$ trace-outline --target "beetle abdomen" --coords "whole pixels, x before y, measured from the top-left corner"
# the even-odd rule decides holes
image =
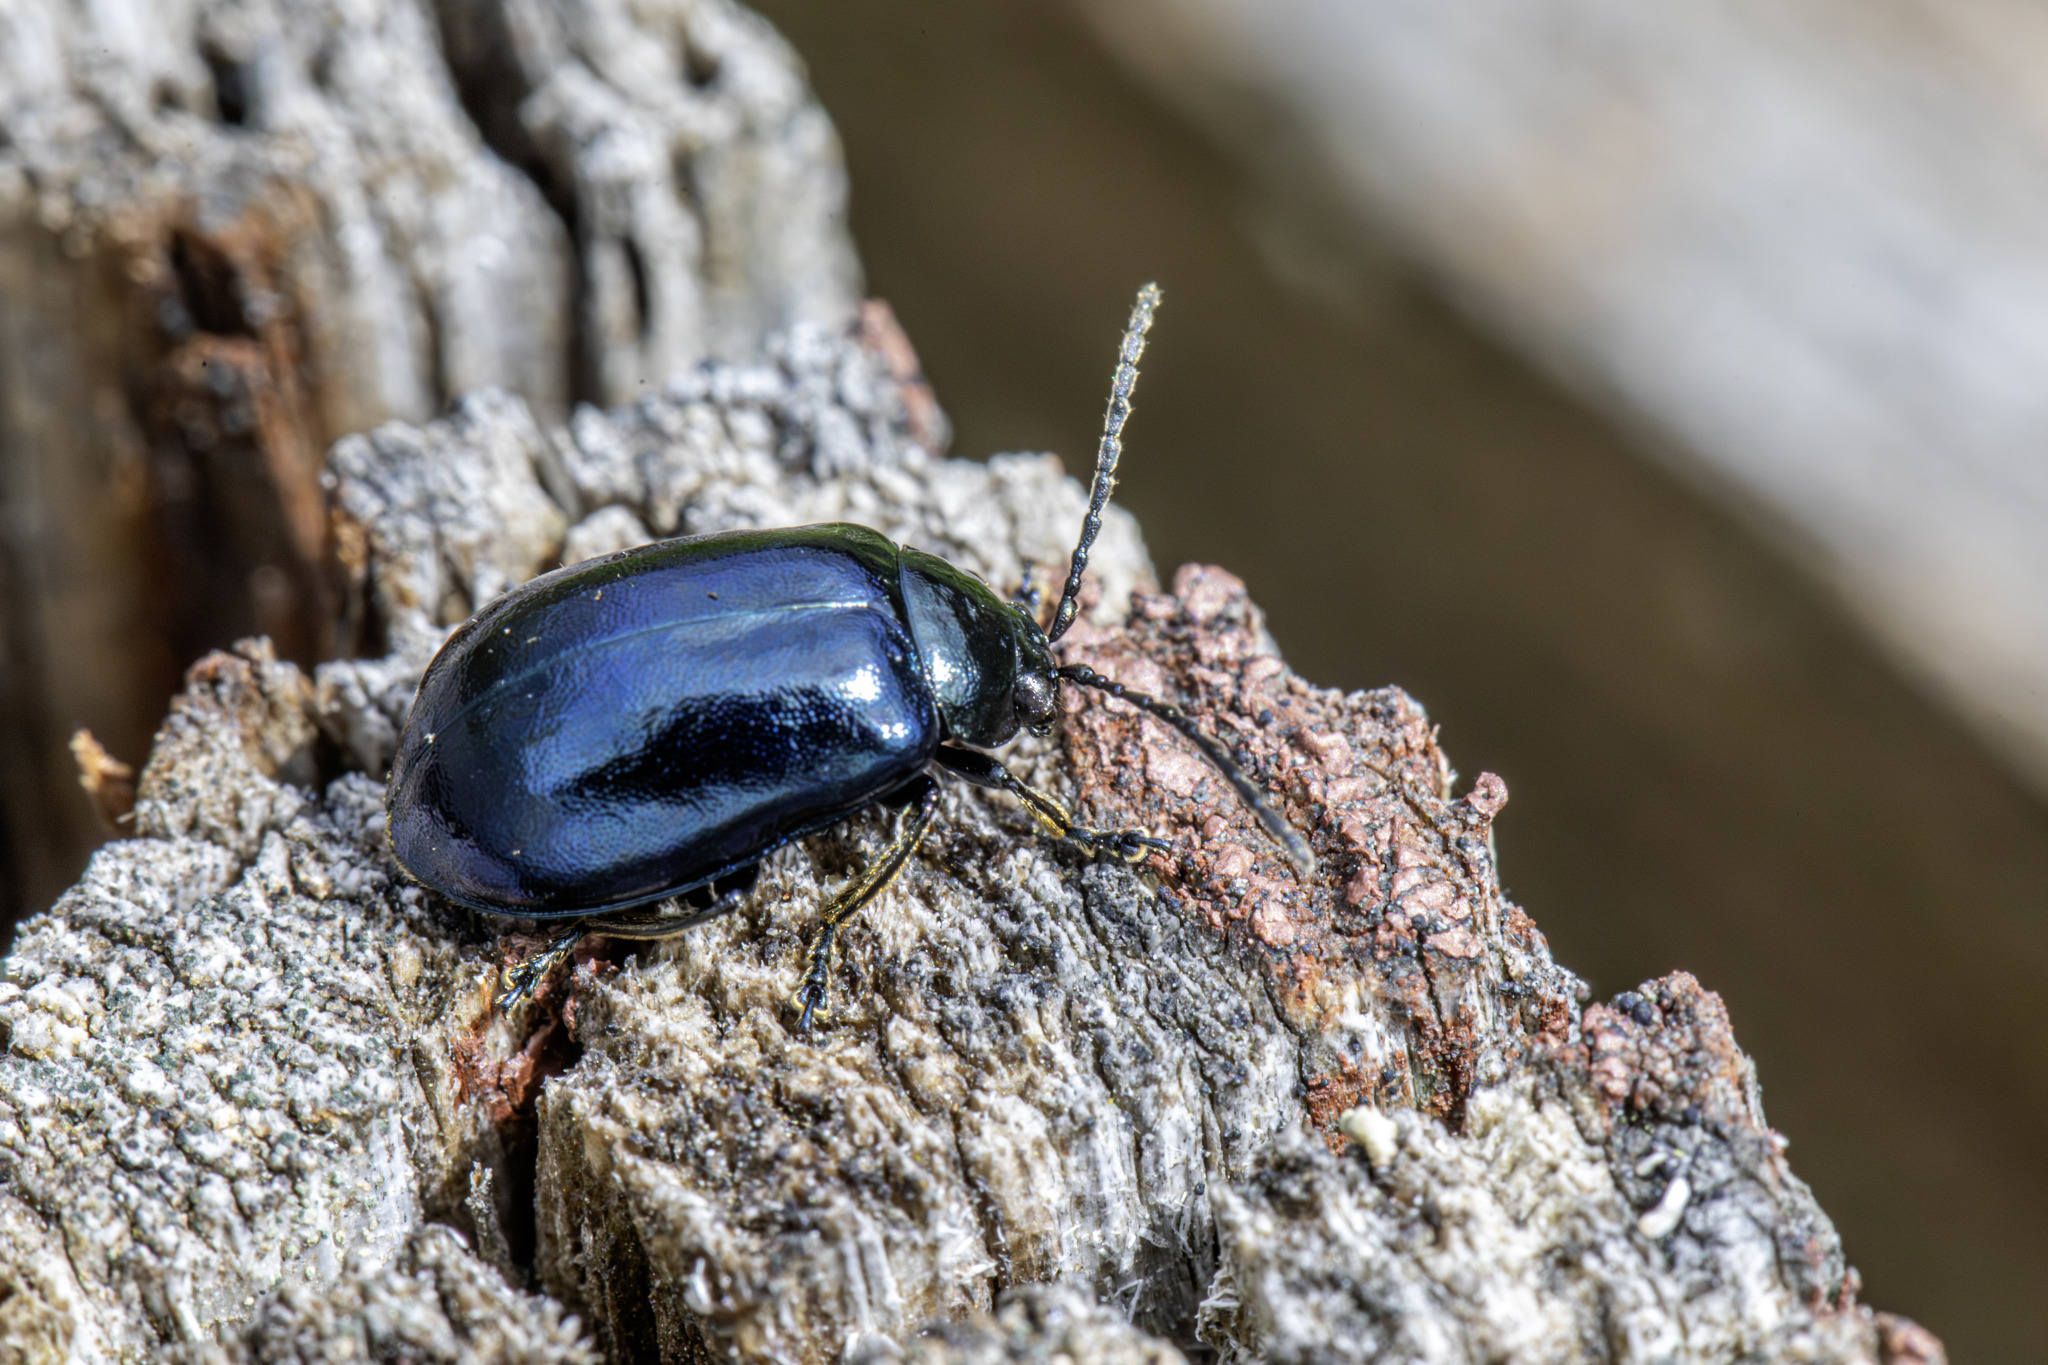
[[[661,544],[538,579],[487,609],[445,647],[426,675],[393,770],[392,843],[400,862],[420,881],[483,910],[540,916],[592,913],[671,895],[750,862],[779,844],[850,814],[924,768],[941,737],[937,712],[894,597],[893,545],[876,535],[831,527],[831,535],[719,536]]]

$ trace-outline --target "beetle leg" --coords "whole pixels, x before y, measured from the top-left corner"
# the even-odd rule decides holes
[[[922,790],[912,787],[912,810],[885,851],[834,897],[821,914],[821,927],[809,955],[810,961],[798,999],[803,1008],[798,1030],[807,1031],[813,1016],[825,1002],[828,991],[831,951],[839,929],[893,881],[937,819],[940,801],[940,786],[928,777],[921,777]]]
[[[584,921],[589,932],[622,939],[663,940],[736,910],[753,891],[760,871],[757,863],[679,896],[631,908],[606,912]]]
[[[736,909],[753,890],[758,877],[758,865],[751,865],[684,896],[644,906],[597,915],[573,923],[545,947],[506,973],[506,984],[494,1003],[501,1013],[532,994],[588,933],[614,938],[656,940],[667,938]]]
[[[1034,580],[1035,564],[1028,558],[1022,561],[1020,583],[1011,600],[1037,621],[1042,605],[1042,595]]]
[[[1106,830],[1080,824],[1058,798],[1030,787],[1007,770],[997,759],[978,751],[943,744],[937,749],[936,762],[974,785],[1012,793],[1057,837],[1071,838],[1099,853],[1109,853],[1128,862],[1138,862],[1150,849],[1171,850],[1171,844],[1134,828]]]
[[[567,959],[587,932],[585,925],[580,921],[558,934],[550,944],[505,973],[505,989],[496,997],[495,1006],[500,1012],[507,1011],[520,1001],[531,997],[538,986],[562,962]]]

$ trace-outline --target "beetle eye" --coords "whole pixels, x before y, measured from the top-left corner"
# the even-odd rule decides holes
[[[1052,723],[1057,713],[1057,684],[1048,674],[1028,672],[1018,676],[1013,693],[1013,705],[1020,724],[1035,731],[1041,731]]]

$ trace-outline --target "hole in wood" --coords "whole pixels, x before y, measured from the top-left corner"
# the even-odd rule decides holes
[[[209,46],[202,49],[202,55],[212,76],[216,105],[221,121],[235,127],[247,126],[251,111],[251,92],[247,66],[214,47]]]
[[[170,247],[170,261],[181,301],[193,327],[198,331],[223,336],[255,336],[248,320],[239,273],[231,260],[214,245],[192,232],[181,230],[174,233]]]

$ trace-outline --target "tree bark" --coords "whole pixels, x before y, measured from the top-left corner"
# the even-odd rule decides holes
[[[1830,1224],[1788,1167],[1718,1001],[1682,973],[1598,1006],[1501,890],[1489,831],[1507,790],[1486,774],[1461,791],[1422,707],[1397,689],[1339,695],[1292,674],[1237,579],[1190,566],[1161,591],[1133,521],[1110,510],[1067,659],[1186,703],[1312,840],[1322,871],[1304,883],[1182,741],[1114,701],[1073,695],[1057,738],[1019,742],[1008,760],[1103,824],[1139,823],[1172,845],[1139,868],[1090,863],[997,796],[950,790],[938,834],[843,939],[829,1020],[801,1035],[792,998],[818,906],[889,833],[876,811],[772,855],[740,912],[658,946],[590,938],[529,1005],[493,1011],[500,969],[539,943],[405,883],[385,851],[382,779],[421,670],[457,622],[536,572],[661,535],[850,519],[1007,586],[1064,564],[1085,499],[1052,456],[941,459],[942,420],[885,308],[853,309],[831,136],[772,34],[724,3],[308,4],[198,8],[97,64],[54,9],[0,37],[21,89],[37,33],[69,35],[65,85],[14,105],[0,260],[30,287],[1,308],[16,340],[47,323],[48,346],[7,352],[9,467],[64,484],[79,546],[124,544],[107,516],[160,526],[165,470],[232,448],[214,489],[319,569],[319,589],[354,657],[313,662],[259,638],[196,663],[157,734],[124,831],[14,944],[0,996],[0,1360],[920,1361],[1435,1360],[1938,1361],[1938,1341],[1861,1305]],[[312,460],[327,434],[425,410],[490,378],[526,387],[473,393],[437,422],[387,421]],[[73,668],[133,697],[127,663],[88,650]],[[133,503],[105,499],[107,451],[140,468]],[[105,803],[123,780],[104,749],[79,745]],[[142,556],[96,566],[135,595]]]
[[[1422,708],[1397,689],[1338,695],[1291,674],[1236,579],[1197,567],[1157,590],[1133,522],[1113,512],[1097,551],[1099,595],[1066,656],[1188,703],[1312,839],[1323,870],[1305,886],[1182,742],[1114,702],[1074,697],[1057,741],[1019,745],[1018,764],[1102,823],[1136,821],[1174,844],[1139,870],[1093,863],[1042,837],[1007,800],[951,791],[939,833],[847,937],[829,1023],[800,1036],[791,999],[816,907],[888,832],[872,814],[771,857],[746,907],[661,946],[588,939],[570,970],[509,1018],[488,1006],[500,966],[532,945],[402,882],[381,846],[381,772],[419,670],[455,620],[557,558],[655,535],[852,517],[1008,585],[1026,563],[1058,565],[1083,501],[1049,456],[947,462],[918,446],[883,354],[838,331],[798,328],[756,363],[702,366],[631,409],[581,412],[558,449],[515,399],[477,396],[444,421],[348,438],[331,455],[337,521],[364,549],[358,590],[390,653],[304,672],[258,644],[196,665],[139,783],[135,837],[103,848],[78,886],[24,930],[0,992],[6,1337],[61,1351],[284,1360],[324,1333],[388,1343],[399,1298],[428,1359],[574,1359],[563,1311],[612,1359],[841,1360],[1069,1349],[1095,1360],[1202,1350],[1274,1360],[1938,1360],[1931,1336],[1862,1307],[1830,1224],[1789,1168],[1718,1000],[1682,973],[1596,1006],[1500,888],[1488,830],[1507,793],[1485,774],[1461,794]]]

